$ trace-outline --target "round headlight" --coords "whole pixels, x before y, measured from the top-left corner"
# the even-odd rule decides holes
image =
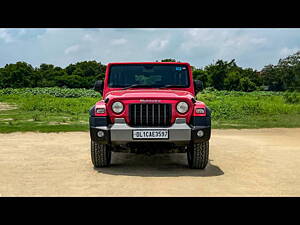
[[[118,114],[122,112],[124,108],[123,104],[120,102],[115,102],[112,104],[112,108],[113,112],[114,112]]]
[[[179,102],[176,107],[178,112],[182,114],[186,113],[188,111],[188,107],[189,108],[187,103],[185,102]]]

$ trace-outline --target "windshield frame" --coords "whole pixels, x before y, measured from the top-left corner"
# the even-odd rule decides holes
[[[109,86],[109,84],[111,76],[111,68],[115,66],[142,66],[146,65],[161,66],[172,66],[177,67],[175,66],[182,67],[186,67],[187,79],[187,84],[182,87],[174,87],[177,89],[185,89],[190,88],[191,84],[190,69],[189,64],[185,63],[173,63],[175,62],[169,63],[159,63],[155,62],[157,63],[112,63],[108,68],[108,73],[106,77],[107,83],[107,88],[112,89],[126,89],[127,86],[113,87],[115,86]],[[155,89],[160,88],[165,88],[163,87],[170,84],[166,84],[166,85],[159,86],[141,87],[132,87],[135,88],[144,88],[148,89],[155,88]]]

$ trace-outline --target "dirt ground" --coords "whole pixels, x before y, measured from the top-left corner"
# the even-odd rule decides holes
[[[210,145],[210,163],[204,171],[188,169],[186,155],[182,153],[172,154],[162,154],[149,156],[126,153],[113,153],[112,164],[111,168],[94,169],[90,160],[90,141],[88,132],[52,133],[36,133],[32,132],[24,133],[0,134],[0,196],[300,196],[300,128],[287,129],[283,128],[274,128],[276,129],[213,130]]]
[[[0,111],[5,110],[12,110],[17,108],[17,106],[16,105],[8,104],[0,102]]]

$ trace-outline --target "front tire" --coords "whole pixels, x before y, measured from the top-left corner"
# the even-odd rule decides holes
[[[111,150],[109,145],[103,144],[98,143],[92,140],[91,141],[91,157],[93,165],[97,168],[102,167],[106,167],[110,165],[111,161]]]
[[[189,147],[188,146],[187,155],[189,168],[198,169],[203,169],[207,166],[208,162],[209,154],[209,141],[204,141],[206,142],[196,143],[191,143]]]

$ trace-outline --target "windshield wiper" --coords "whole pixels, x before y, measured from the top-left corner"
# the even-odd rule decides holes
[[[185,88],[185,86],[183,85],[167,85],[160,87],[161,88]]]
[[[150,85],[138,84],[134,84],[127,87],[124,87],[123,90],[125,89],[134,88],[143,88],[144,87],[151,88],[151,86]]]

